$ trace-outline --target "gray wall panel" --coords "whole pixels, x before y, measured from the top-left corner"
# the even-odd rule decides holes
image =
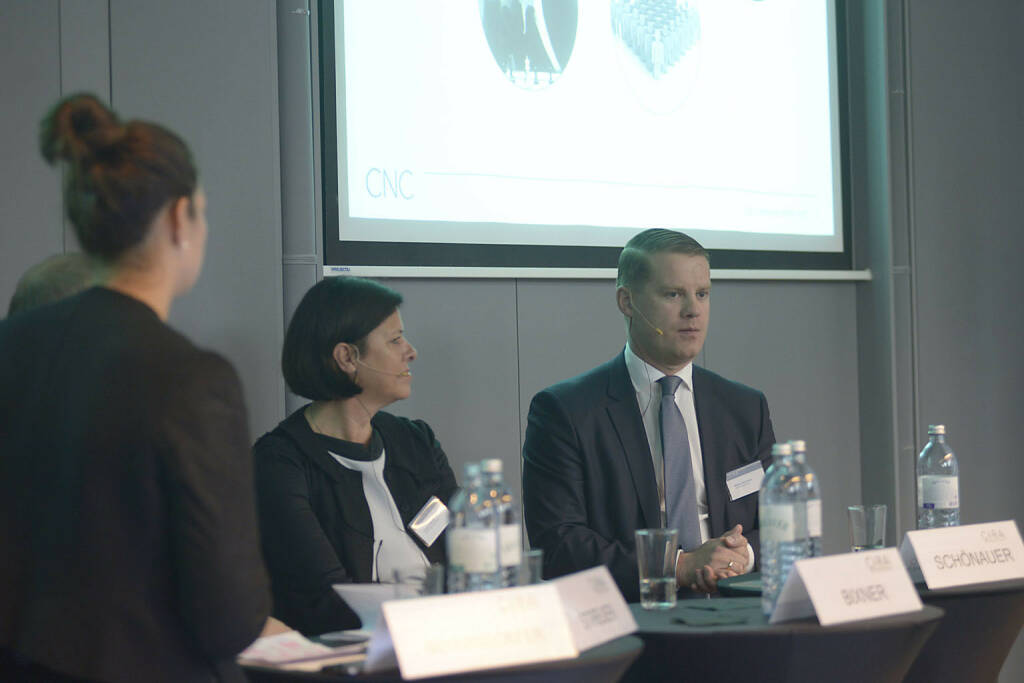
[[[624,321],[615,304],[615,285],[613,281],[554,281],[520,280],[518,284],[518,324],[520,400],[519,404],[520,430],[524,434],[530,401],[537,392],[551,385],[579,374],[607,361],[622,350],[626,340]]]
[[[900,53],[890,45],[894,37],[899,38],[899,21],[893,21],[894,4],[881,0],[871,0],[861,3],[847,3],[849,40],[850,208],[857,264],[872,271],[873,280],[856,285],[856,320],[860,446],[861,499],[869,503],[887,503],[894,512],[898,509],[895,481],[898,437],[896,419],[899,394],[894,377],[894,340],[893,233],[892,186],[900,164],[892,159],[899,144],[898,131],[890,145],[890,138],[900,106],[899,89],[887,89],[892,62]],[[897,515],[893,514],[894,522],[888,525],[887,542],[894,543],[899,536]]]
[[[286,327],[304,293],[318,281],[321,265],[315,196],[316,192],[313,134],[313,102],[311,64],[311,24],[313,20],[309,10],[309,3],[303,0],[278,0],[276,4],[278,40],[278,72],[280,132],[283,271],[283,323]],[[306,399],[286,391],[285,410],[290,413],[305,403]]]
[[[109,102],[110,92],[110,71],[109,56],[110,46],[109,23],[109,0],[60,0],[60,21],[61,87],[63,93],[90,92]]]
[[[313,156],[311,75],[310,70],[310,15],[301,13],[308,10],[308,3],[300,0],[279,0],[277,4],[278,46],[278,76],[281,144],[281,171],[283,222],[284,226],[283,251],[286,257],[310,256],[316,258],[318,223],[314,208],[314,191],[315,185]]]
[[[1019,402],[1024,379],[1024,359],[1018,341],[1024,333],[1024,311],[1017,300],[1022,288],[1020,254],[1024,252],[1024,169],[1019,162],[1024,144],[1024,94],[1020,86],[1020,70],[1024,60],[1024,4],[1014,0],[993,0],[977,6],[946,0],[909,2],[913,163],[914,243],[919,356],[920,447],[927,422],[945,422],[961,464],[962,520],[966,523],[1024,517],[1024,500],[1018,492],[1024,477],[1024,459],[1019,458]],[[1024,646],[1020,639],[1000,678],[1005,681],[1024,679]]]
[[[175,305],[170,320],[198,343],[221,351],[236,365],[242,378],[253,433],[261,433],[281,419],[284,403],[283,381],[277,366],[282,333],[281,208],[280,204],[276,32],[276,6],[268,0],[209,3],[201,0],[173,2],[115,0],[111,6],[113,106],[126,116],[153,119],[179,132],[192,147],[209,200],[208,216],[210,229],[204,273],[194,291]]]
[[[909,132],[911,114],[907,92],[909,79],[906,70],[908,26],[902,2],[888,2],[884,32],[888,48],[888,145],[878,145],[887,149],[889,162],[886,172],[872,182],[888,182],[887,207],[892,230],[872,237],[881,240],[887,239],[892,262],[880,263],[879,276],[887,279],[886,293],[890,295],[891,336],[890,345],[893,431],[891,454],[883,452],[863,464],[865,472],[881,466],[891,473],[890,478],[880,477],[886,484],[877,487],[892,495],[887,536],[888,543],[897,543],[906,531],[916,527],[915,469],[918,410],[917,328],[914,307],[913,204],[909,196],[913,173],[911,161],[913,152]],[[875,330],[861,329],[861,339],[868,339]],[[875,398],[865,392],[863,401]],[[878,137],[886,129],[879,125]],[[872,89],[876,98],[881,94]]]
[[[777,439],[804,438],[808,443],[808,459],[822,482],[823,510],[823,539],[826,553],[849,550],[845,506],[860,502],[860,454],[857,358],[855,314],[856,302],[855,284],[843,283],[718,282],[713,288],[710,331],[705,345],[706,366],[719,374],[763,391],[767,398]]]
[[[286,331],[289,322],[302,297],[318,280],[317,276],[318,270],[316,266],[301,264],[287,264],[283,265],[283,290],[285,317],[284,323]],[[306,398],[294,394],[285,387],[285,413],[289,414],[309,402]],[[281,348],[278,348],[275,369],[280,373]]]
[[[33,2],[3,0],[0,4],[0,80],[5,104],[0,111],[0,201],[0,316],[5,316],[8,304],[18,279],[28,267],[48,256],[63,251],[62,205],[60,198],[60,174],[44,162],[38,150],[38,126],[43,113],[58,100],[60,92],[59,12],[56,0]]]
[[[110,102],[110,71],[109,0],[60,0],[60,11],[61,94],[66,95],[81,92],[92,92],[105,102]],[[78,251],[79,246],[69,221],[64,218],[64,251]]]
[[[520,448],[518,425],[518,390],[515,300],[515,284],[508,280],[467,280],[451,281],[403,279],[383,281],[401,293],[405,300],[401,312],[408,338],[417,349],[418,358],[413,365],[413,392],[410,399],[393,405],[389,410],[405,416],[424,419],[432,426],[460,480],[464,462],[496,457],[503,461],[507,479],[518,491]]]
[[[1024,460],[1017,456],[1019,436],[1018,403],[1024,379],[1024,358],[1016,341],[1024,334],[1024,311],[1016,299],[1022,288],[1020,255],[1024,250],[1024,170],[1019,161],[1024,146],[1024,94],[1019,87],[1020,67],[1024,62],[1024,47],[1018,39],[1023,28],[1020,2],[987,2],[987,13],[954,2],[941,2],[942,12],[936,12],[932,4],[912,3],[912,64],[914,113],[917,313],[919,325],[921,422],[918,441],[922,443],[927,422],[946,422],[953,447],[961,452],[963,513],[965,522],[1024,517],[1024,497],[999,482],[1024,480]],[[966,57],[951,64],[947,57],[951,50]]]
[[[916,364],[917,353],[914,338],[915,329],[912,303],[913,295],[910,273],[904,269],[893,273],[892,286],[894,306],[893,345],[893,382],[896,388],[895,415],[896,433],[896,444],[892,455],[895,459],[891,484],[896,493],[896,508],[890,512],[891,517],[887,537],[889,543],[896,544],[902,539],[905,532],[916,528],[916,459],[918,451],[917,405],[916,386],[917,379]]]

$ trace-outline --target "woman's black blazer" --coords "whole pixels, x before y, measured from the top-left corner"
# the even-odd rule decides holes
[[[312,634],[359,627],[359,619],[332,589],[332,583],[371,582],[374,536],[369,509],[363,492],[361,472],[349,470],[333,459],[319,436],[311,430],[300,408],[254,445],[257,494],[263,548],[270,574],[274,601],[274,616],[295,629]],[[386,460],[383,475],[406,527],[433,495],[446,504],[456,489],[456,480],[445,455],[428,424],[380,412],[372,418],[373,427],[383,441]],[[431,562],[445,561],[444,533],[428,548],[415,534],[409,533]]]

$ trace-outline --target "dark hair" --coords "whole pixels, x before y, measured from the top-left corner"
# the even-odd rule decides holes
[[[55,302],[84,290],[96,281],[96,268],[89,258],[78,251],[52,256],[28,269],[19,280],[9,304],[8,316]]]
[[[361,392],[361,388],[339,368],[333,357],[334,348],[341,342],[355,344],[360,351],[364,353],[366,336],[398,309],[402,301],[401,295],[387,287],[371,280],[353,277],[330,277],[318,282],[304,295],[291,320],[285,335],[282,356],[282,369],[285,381],[292,392],[312,400],[328,400],[351,397]]]
[[[710,254],[696,240],[684,233],[666,229],[654,228],[638,233],[629,240],[620,254],[618,264],[617,287],[637,288],[645,284],[650,275],[650,254],[669,252],[704,257],[710,264]]]
[[[87,94],[76,94],[61,100],[42,120],[40,130],[40,146],[43,157],[52,165],[62,161],[68,164],[64,187],[64,196],[67,213],[82,247],[86,252],[106,260],[112,260],[143,241],[156,213],[170,201],[183,197],[192,198],[197,188],[197,171],[187,146],[176,134],[156,124],[139,121],[121,122],[115,114],[94,96]]]

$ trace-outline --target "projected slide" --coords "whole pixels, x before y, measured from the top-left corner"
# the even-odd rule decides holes
[[[689,231],[713,248],[842,251],[838,138],[830,2],[794,0],[441,0],[350,0],[337,9],[344,21],[336,21],[339,193],[344,199],[338,239],[345,241],[618,246],[639,229],[664,226]]]

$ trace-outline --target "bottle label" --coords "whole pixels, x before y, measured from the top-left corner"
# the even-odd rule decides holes
[[[793,506],[786,504],[766,504],[760,506],[759,516],[760,532],[761,541],[778,542],[795,542],[795,518]]]
[[[820,499],[808,501],[806,506],[807,514],[808,536],[813,538],[822,536],[822,504]]]
[[[501,563],[503,567],[518,566],[521,562],[522,545],[521,530],[519,524],[505,524],[500,527],[501,553]]]
[[[448,530],[448,543],[449,563],[454,567],[461,567],[463,571],[471,573],[492,573],[497,571],[496,554],[496,537],[493,529],[463,528],[457,528]]]
[[[918,507],[926,509],[959,509],[958,484],[958,477],[943,475],[920,475],[918,479]]]

